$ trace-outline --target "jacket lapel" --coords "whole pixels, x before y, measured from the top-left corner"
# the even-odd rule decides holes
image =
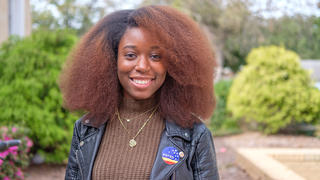
[[[169,179],[176,169],[181,166],[185,162],[188,157],[189,151],[188,153],[188,148],[184,142],[185,141],[191,141],[190,130],[188,129],[184,129],[171,122],[166,121],[166,126],[165,130],[162,134],[157,154],[151,173],[150,178],[152,180],[162,180]]]
[[[106,122],[103,126],[99,127],[99,130],[95,143],[92,154],[92,159],[91,159],[89,167],[88,180],[91,179],[92,172],[95,159],[100,145],[101,140],[103,136],[105,130]]]
[[[102,124],[98,129],[92,127],[91,124],[82,124],[80,139],[79,151],[75,152],[77,153],[77,161],[79,162],[80,166],[81,175],[83,176],[83,179],[90,180],[96,155],[97,155],[101,140],[105,131],[106,123]]]

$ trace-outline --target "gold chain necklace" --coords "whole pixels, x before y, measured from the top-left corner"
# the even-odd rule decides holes
[[[138,131],[135,136],[132,137],[129,141],[129,146],[132,148],[136,146],[137,144],[136,140],[134,139],[138,136],[142,130],[150,120],[156,111],[158,107],[159,106],[156,106],[151,114],[148,118],[144,123],[140,129]],[[116,113],[120,122],[122,126],[126,131],[130,136],[129,130],[125,127],[125,126],[122,121],[120,117],[120,115],[118,111],[118,110],[117,108]]]
[[[123,119],[127,121],[127,122],[131,122],[130,121],[142,116],[143,115],[153,110],[155,110],[153,109],[157,106],[153,107],[150,109],[149,109],[146,111],[134,117],[130,118],[122,118],[124,117],[121,118],[119,114],[120,119]]]

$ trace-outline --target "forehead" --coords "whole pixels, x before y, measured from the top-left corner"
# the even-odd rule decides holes
[[[129,45],[142,46],[162,46],[161,42],[160,41],[156,34],[151,32],[144,28],[140,27],[133,27],[128,29],[127,29],[124,34],[120,41],[119,46],[120,47]]]

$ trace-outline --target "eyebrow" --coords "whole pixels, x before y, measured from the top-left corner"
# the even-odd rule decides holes
[[[132,45],[127,45],[122,48],[124,49],[128,49],[133,48],[131,49],[136,49],[136,46]]]
[[[152,46],[151,49],[160,49],[160,47],[158,46]]]
[[[136,46],[134,45],[127,45],[122,48],[124,49],[136,49]],[[158,46],[152,46],[151,49],[153,50],[158,49],[162,49]]]

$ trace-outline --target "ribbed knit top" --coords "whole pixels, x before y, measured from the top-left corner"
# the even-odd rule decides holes
[[[120,179],[145,180],[149,179],[160,141],[160,137],[165,125],[163,120],[158,112],[155,113],[148,123],[142,130],[140,134],[135,138],[137,145],[132,148],[129,145],[129,140],[133,138],[153,111],[149,111],[141,115],[144,112],[158,105],[154,98],[150,99],[137,101],[138,100],[128,99],[124,98],[124,99],[119,108],[119,113],[123,123],[127,128],[130,134],[127,133],[116,116],[115,116],[107,123],[106,130],[102,139],[95,161],[92,174],[92,180],[101,180],[110,179],[115,180]],[[128,122],[123,118],[132,118],[138,117]]]

